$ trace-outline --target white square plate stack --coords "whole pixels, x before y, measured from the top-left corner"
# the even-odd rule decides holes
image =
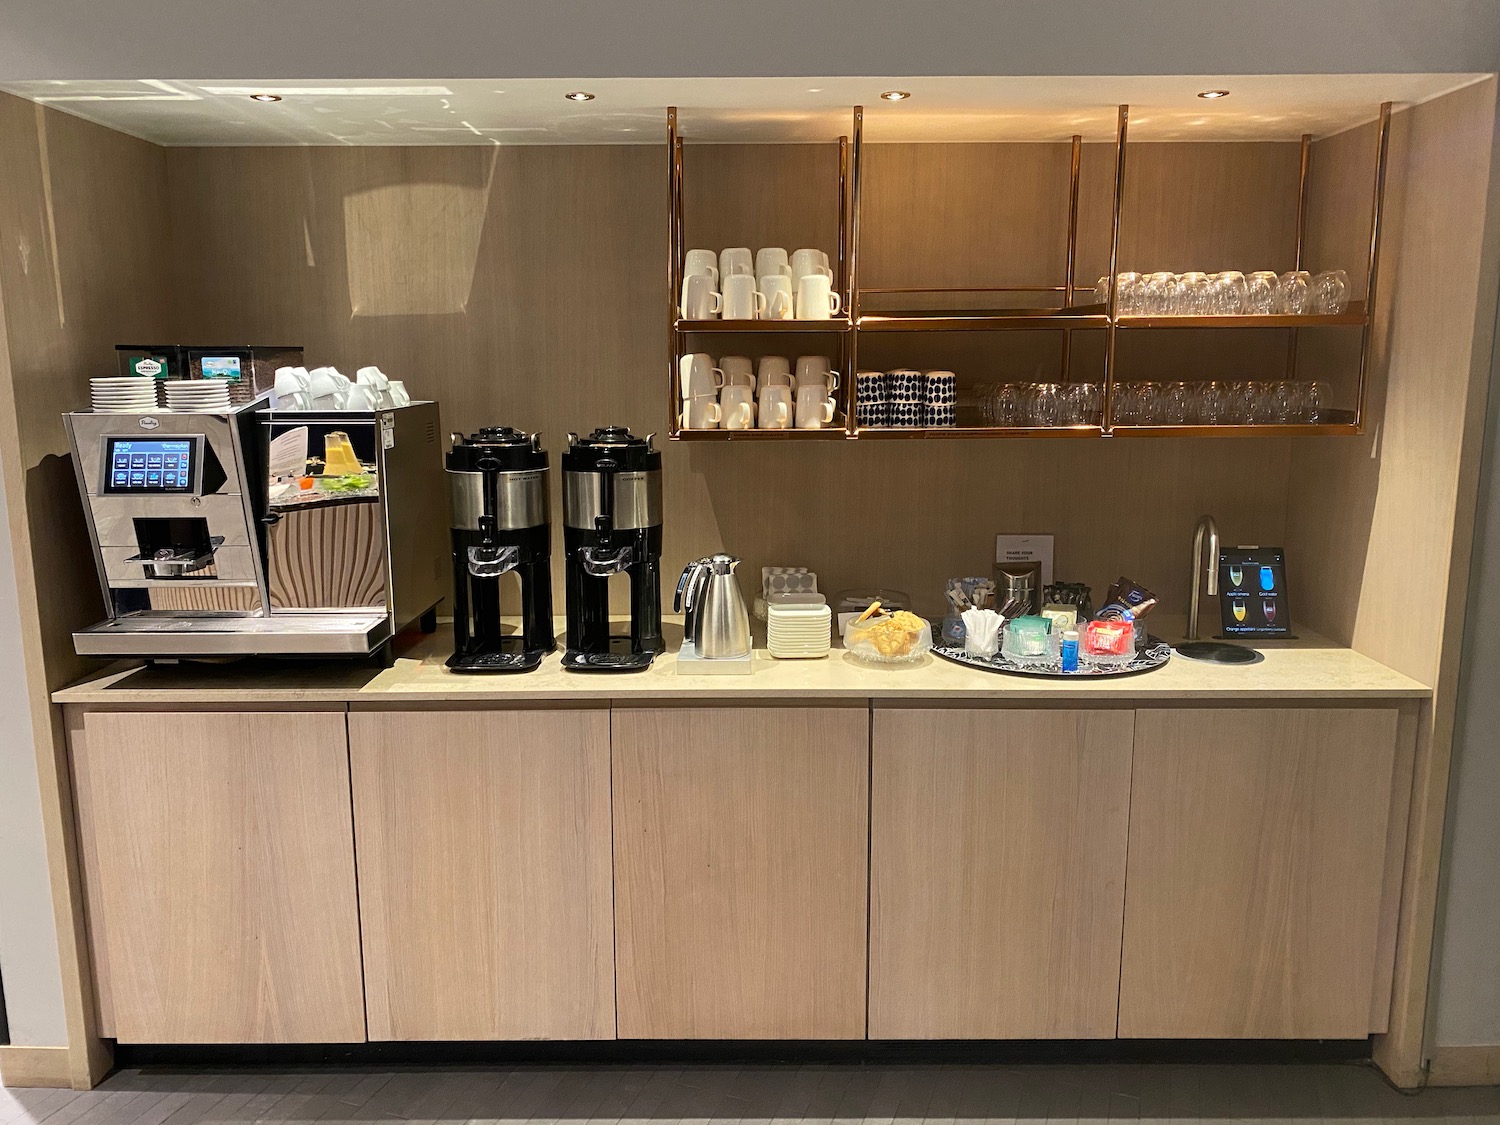
[[[204,380],[173,380],[166,383],[167,406],[172,412],[201,413],[227,410],[231,406],[229,383],[220,379]]]
[[[151,412],[157,409],[157,380],[141,376],[115,376],[90,379],[91,407],[94,412],[105,413],[132,413]]]
[[[780,659],[800,659],[826,657],[831,650],[831,609],[818,595],[796,595],[773,595],[767,607],[768,637],[768,650],[773,657]],[[818,596],[818,603],[800,600]],[[797,601],[783,600],[796,597]]]

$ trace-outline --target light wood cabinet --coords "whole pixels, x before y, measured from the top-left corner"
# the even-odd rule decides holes
[[[350,716],[351,758],[370,1038],[376,1040],[601,1039],[615,1036],[611,868],[610,717],[607,709],[594,710],[353,712]]]
[[[865,1034],[868,807],[868,711],[858,708],[617,709],[613,715],[614,813],[619,1034],[621,1038],[810,1039],[860,1038]]]
[[[1379,972],[1389,973],[1378,952],[1393,784],[1398,759],[1396,710],[1268,709],[1157,709],[1138,711],[1133,772],[1119,1029],[1121,1037],[1208,1038],[1361,1038],[1379,1026],[1371,1010]]]
[[[1069,711],[964,710],[876,710],[873,723],[869,1035],[882,1039],[1104,1038],[1115,1036],[1130,786],[1132,711]]]
[[[77,788],[80,841],[104,1031],[125,1042],[188,1043],[352,1042],[366,1039],[344,713],[88,712],[72,717],[71,743]]]

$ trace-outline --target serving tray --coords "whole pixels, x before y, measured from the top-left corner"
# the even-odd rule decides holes
[[[1171,658],[1171,646],[1164,641],[1149,636],[1145,645],[1131,662],[1124,664],[1091,666],[1081,662],[1078,671],[1066,672],[1062,670],[1060,660],[1021,664],[999,654],[992,657],[978,657],[967,654],[962,646],[946,645],[935,646],[932,650],[933,654],[951,662],[989,672],[1056,679],[1111,677],[1135,675],[1153,671],[1167,664]]]

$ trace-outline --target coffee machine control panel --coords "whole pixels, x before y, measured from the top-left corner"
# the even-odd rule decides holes
[[[106,494],[197,494],[201,491],[203,460],[203,437],[199,434],[156,439],[143,439],[111,436],[104,439],[103,478],[100,492]]]

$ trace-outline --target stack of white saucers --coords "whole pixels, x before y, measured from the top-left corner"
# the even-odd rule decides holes
[[[230,393],[228,383],[223,380],[173,380],[166,383],[167,406],[172,412],[199,413],[225,410],[230,407]]]
[[[91,378],[91,406],[94,412],[124,413],[156,411],[157,407],[156,380],[139,376]]]
[[[815,658],[828,655],[831,647],[831,610],[827,604],[788,603],[772,600],[767,607],[768,650],[773,657],[780,659]]]

